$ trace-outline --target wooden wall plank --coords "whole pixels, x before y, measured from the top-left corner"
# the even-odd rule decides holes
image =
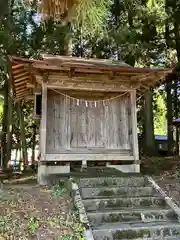
[[[70,99],[60,95],[50,95],[48,98],[48,108],[47,115],[48,113],[47,140],[47,153],[59,152],[67,150],[80,149],[108,149],[115,150],[130,149],[130,145],[128,111],[128,107],[129,101],[123,99],[110,101],[106,104],[103,104],[103,102],[96,102],[96,106],[88,105],[80,101],[79,104],[76,100]]]
[[[67,123],[68,125],[67,118],[67,114],[66,101],[65,97],[61,96],[57,96],[56,99],[55,104],[56,102],[56,111],[58,115],[58,120],[56,117],[56,126],[57,126],[55,130],[58,131],[58,142],[56,142],[56,148],[66,149],[67,145]]]
[[[95,148],[96,146],[96,137],[95,139],[96,133],[96,117],[94,109],[93,103],[92,102],[88,108],[87,106],[87,147],[90,148]]]
[[[121,120],[122,136],[122,145],[123,149],[129,149],[130,147],[129,131],[128,116],[128,108],[127,110],[128,103],[128,99],[124,99],[124,103],[122,104],[121,105]]]
[[[132,91],[134,92],[131,92],[130,98],[131,104],[131,115],[132,131],[132,140],[133,154],[135,159],[135,163],[139,160],[139,156],[138,141],[137,124],[137,120],[136,103],[136,90]]]
[[[46,149],[47,147],[47,152],[51,152],[50,147],[55,148],[54,143],[54,142],[53,138],[52,138],[55,127],[53,123],[51,122],[53,118],[54,120],[55,118],[55,114],[54,114],[55,112],[53,99],[51,100],[48,96],[47,103],[47,138],[46,145],[47,143]],[[53,145],[52,143],[53,140]]]
[[[78,116],[76,106],[77,108],[77,102],[72,99],[71,100],[71,106],[70,110],[71,118],[71,122],[75,124],[72,124],[71,126],[71,130],[70,145],[72,148],[76,148],[78,145],[78,137],[77,139],[78,133],[78,129],[75,123],[79,122],[78,121]]]
[[[72,124],[76,124],[77,129],[78,147],[87,147],[87,125],[86,110],[87,112],[86,107],[84,103],[79,103],[81,104],[76,106],[77,112],[77,122],[71,123]]]
[[[70,150],[71,146],[70,141],[71,143],[71,131],[72,133],[71,128],[72,124],[71,123],[71,99],[66,97],[65,98],[65,115],[66,121],[65,119],[66,129],[66,137],[67,135],[66,142],[66,149]]]
[[[105,110],[104,112],[105,108],[103,107],[105,107],[103,103],[102,102],[98,102],[96,108],[94,108],[95,112],[94,110],[95,126],[95,135],[94,133],[95,139],[95,143],[96,141],[95,147],[98,148],[103,148],[105,147],[104,130],[105,126],[104,122],[105,118]]]

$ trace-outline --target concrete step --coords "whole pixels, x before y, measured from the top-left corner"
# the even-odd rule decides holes
[[[120,210],[129,207],[129,208],[153,207],[159,206],[163,207],[166,206],[166,203],[163,197],[140,197],[142,198],[136,197],[130,198],[111,198],[91,199],[85,199],[83,200],[86,211],[99,211],[107,209],[112,210],[118,209]]]
[[[118,186],[143,186],[148,185],[148,184],[144,177],[139,177],[133,176],[131,177],[112,177],[88,178],[81,178],[79,181],[79,187],[97,187],[102,186],[100,187],[107,186],[105,187]]]
[[[81,194],[83,199],[87,199],[105,197],[115,197],[120,196],[125,197],[129,197],[140,196],[138,197],[145,196],[158,196],[160,195],[153,187],[149,186],[145,187],[114,187],[112,188],[108,187],[90,188],[81,188]]]
[[[93,229],[94,240],[113,240],[138,239],[146,239],[150,238],[155,239],[174,239],[171,237],[177,237],[177,235],[180,235],[180,223],[170,222],[155,222],[153,223],[124,224],[105,224],[101,226],[98,226]]]
[[[134,209],[128,210],[130,209],[122,210],[113,210],[97,212],[88,212],[87,214],[89,221],[91,225],[99,225],[105,223],[110,223],[117,222],[120,224],[128,222],[129,223],[142,222],[150,222],[169,221],[169,220],[173,221],[177,221],[177,216],[172,210],[163,208],[158,208],[160,209]]]

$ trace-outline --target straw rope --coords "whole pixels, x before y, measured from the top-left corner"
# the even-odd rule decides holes
[[[50,89],[53,91],[65,97],[70,99],[75,100],[78,102],[81,101],[81,102],[90,103],[97,103],[101,102],[103,103],[115,100],[116,99],[118,99],[122,97],[123,96],[127,95],[129,93],[127,92],[123,93],[119,95],[106,99],[100,100],[91,100],[78,98],[72,97],[61,92],[57,90],[53,89]]]

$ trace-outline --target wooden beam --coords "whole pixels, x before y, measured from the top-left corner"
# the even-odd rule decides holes
[[[33,66],[35,69],[48,70],[56,70],[54,71],[64,70],[69,71],[71,67],[75,68],[75,71],[85,71],[85,69],[90,72],[91,71],[96,72],[107,72],[111,71],[116,72],[125,72],[140,73],[159,72],[163,71],[168,73],[172,72],[172,69],[162,69],[158,68],[154,69],[148,68],[138,68],[121,66],[110,64],[102,64],[102,62],[99,62],[93,63],[90,61],[88,62],[87,60],[85,63],[81,63],[77,61],[73,61],[73,57],[71,62],[59,62],[59,64],[56,60],[56,63],[49,62],[49,64],[44,64],[34,63]]]
[[[55,90],[49,90],[48,92],[48,96],[57,95],[58,95],[58,91],[59,92],[66,95],[76,98],[88,99],[90,100],[91,98],[91,100],[95,98],[96,99],[107,99],[118,96],[120,94],[117,92],[110,92],[112,93],[106,92],[96,92],[90,91],[92,92],[76,91],[71,90],[69,91],[59,90],[53,91]]]
[[[26,76],[19,78],[18,81],[19,82],[23,81],[22,82],[25,80],[26,81],[30,78],[27,76]],[[14,81],[17,82],[17,81],[18,80]]]
[[[27,89],[25,88],[21,88],[23,89],[17,89],[16,94],[18,94],[22,92],[27,91]]]
[[[59,85],[52,84],[48,84],[47,87],[49,89],[54,89],[71,90],[87,91],[102,92],[128,92],[132,91],[132,88],[127,88],[122,85],[121,84],[118,88],[117,85],[109,85],[105,86],[101,84],[84,84],[86,85],[80,84],[70,84],[67,86],[63,84],[57,84]]]
[[[123,155],[123,152],[122,154],[120,149],[119,152],[119,153],[82,153],[73,153],[75,152],[68,153],[50,154],[46,154],[46,161],[81,161],[85,160],[85,162],[88,158],[88,161],[112,161],[117,160],[130,161],[134,160],[134,156]]]
[[[77,75],[77,74],[72,76],[71,79],[68,75],[64,74],[62,75],[54,74],[50,74],[48,80],[49,78],[49,83],[55,82],[57,83],[60,81],[67,81],[72,82],[70,81],[77,82],[81,82],[79,81],[87,82],[98,83],[96,82],[105,83],[115,83],[119,84],[121,82],[128,84],[132,83],[130,77],[126,76],[113,76],[110,80],[109,75],[105,75],[103,74],[98,76],[96,75],[91,74]],[[42,76],[37,75],[36,78],[37,79],[41,79],[42,81]],[[134,82],[133,83],[134,85]]]
[[[23,73],[25,72],[24,68],[19,68],[21,69],[12,70],[13,77],[18,74]]]
[[[57,71],[63,71],[61,70],[65,71],[69,71],[70,69],[70,67],[61,66],[51,65],[47,64],[49,65],[45,64],[35,63],[32,65],[34,69],[41,70],[50,70],[54,71],[52,70]]]
[[[26,87],[26,82],[21,82],[17,83],[15,82],[14,84],[16,89],[19,89],[17,88],[24,86],[22,87]]]
[[[21,87],[17,89],[16,88],[16,93],[18,93],[22,91],[29,90],[23,86]]]
[[[17,89],[23,89],[21,88],[26,89],[27,89],[26,84],[27,83],[22,83],[24,84],[19,85],[21,84],[15,85],[17,84],[14,84],[17,91],[19,90]]]
[[[23,98],[28,101],[29,100],[34,100],[34,96],[32,95],[27,95]]]
[[[54,89],[71,90],[90,91],[95,91],[95,92],[99,91],[104,92],[119,92],[130,91],[135,88],[130,86],[126,86],[122,84],[118,83],[111,83],[111,82],[104,84],[106,83],[102,83],[92,82],[94,83],[88,82],[74,82],[76,83],[69,81],[58,81],[58,83],[50,83],[50,81],[49,79],[47,87],[50,89]],[[43,82],[43,78],[41,77],[36,77],[36,81],[40,84],[44,83]]]
[[[14,75],[14,81],[19,81],[20,78],[25,76],[28,77],[29,75],[29,73],[24,71],[25,72],[23,72],[19,74]]]
[[[12,65],[12,70],[16,70],[17,69],[25,67],[24,66],[24,64],[17,64],[13,66]]]
[[[15,56],[9,56],[11,55],[8,56],[11,62],[12,61],[18,63],[31,63],[31,64],[35,62],[42,63],[44,64],[46,61],[42,60],[29,59]]]
[[[35,85],[30,83],[27,83],[26,86],[28,88],[35,88]]]
[[[19,89],[19,91],[17,90],[16,94],[19,94],[26,91],[28,92],[28,89],[26,88],[21,88],[23,89]]]
[[[16,98],[24,99],[24,98],[27,93],[28,92],[24,92],[20,94],[16,94]]]

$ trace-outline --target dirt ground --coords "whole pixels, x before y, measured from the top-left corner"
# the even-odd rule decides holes
[[[72,209],[72,201],[69,195],[66,184],[62,184],[49,188],[42,188],[37,185],[36,181],[23,184],[22,183],[16,184],[6,184],[0,185],[0,240],[75,240],[83,240],[82,234],[83,228],[79,224]],[[179,160],[174,163],[172,161],[164,162],[162,159],[158,161],[156,159],[150,162],[149,159],[142,169],[142,174],[147,174],[153,177],[157,183],[177,204],[180,208],[180,171]]]
[[[180,207],[180,180],[178,172],[173,174],[172,175],[171,171],[165,173],[160,176],[155,176],[154,179],[159,186],[164,190],[167,195],[167,196],[171,197],[174,202]]]
[[[79,232],[81,227],[77,222],[72,210],[72,203],[71,199],[67,190],[64,186],[55,186],[52,188],[41,188],[35,183],[31,183],[29,184],[15,184],[11,185],[3,184],[0,189],[0,240],[37,240],[78,240],[82,239]]]
[[[160,187],[164,190],[167,195],[173,199],[176,204],[180,207],[180,158],[179,156],[177,157],[167,157],[145,158],[141,160],[141,170],[142,174],[149,175],[153,177],[153,178]]]

